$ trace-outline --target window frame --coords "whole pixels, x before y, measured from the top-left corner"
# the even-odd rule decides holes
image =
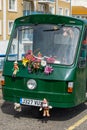
[[[38,11],[40,12],[44,12],[45,10],[45,5],[43,4],[38,4]]]
[[[65,8],[65,15],[68,16],[69,16],[70,12],[69,13],[69,8]]]
[[[68,3],[70,3],[70,0],[60,0]]]
[[[0,10],[2,10],[2,0],[0,0]]]
[[[9,20],[8,23],[8,35],[10,35],[13,27],[13,24],[11,28],[11,30],[9,24],[12,23],[14,24],[14,20]]]
[[[17,0],[15,0],[14,10],[13,8],[12,10],[9,6],[10,6],[9,3],[9,2],[13,0],[8,0],[8,7],[8,11],[15,12],[17,12]]]
[[[0,36],[2,33],[2,21],[0,19]]]
[[[63,15],[63,8],[61,7],[59,7],[58,11],[59,15]]]

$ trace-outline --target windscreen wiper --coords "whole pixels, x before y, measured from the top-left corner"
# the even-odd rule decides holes
[[[42,31],[56,31],[61,29],[65,24],[62,24],[62,25],[58,27],[56,26],[55,25],[53,29],[47,29]]]

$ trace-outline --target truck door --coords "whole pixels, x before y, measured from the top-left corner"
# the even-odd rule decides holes
[[[86,78],[86,97],[87,97],[87,26],[86,28],[83,39],[82,46],[81,46],[80,59],[81,59],[79,64],[80,66],[78,67],[82,68],[83,72],[85,68],[85,72],[86,74],[83,76],[85,76],[84,79]]]

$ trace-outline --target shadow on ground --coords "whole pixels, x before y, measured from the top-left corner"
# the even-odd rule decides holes
[[[1,106],[1,108],[2,112],[8,114],[12,115],[17,118],[23,117],[30,118],[35,118],[39,120],[43,120],[44,118],[42,116],[42,112],[39,112],[39,108],[37,107],[23,106],[22,107],[22,111],[20,112],[15,111],[14,108],[14,104],[9,102],[3,102]],[[58,121],[56,120],[61,121],[63,121],[68,120],[76,116],[87,109],[87,104],[85,103],[83,104],[82,104],[76,107],[67,109],[59,108],[54,108],[50,110],[51,117],[50,115],[49,120]]]

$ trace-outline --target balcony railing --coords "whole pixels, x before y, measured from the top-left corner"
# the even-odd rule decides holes
[[[38,12],[34,11],[24,10],[23,12],[23,16],[25,16],[33,14],[44,14],[44,12],[36,11]]]
[[[6,55],[4,54],[0,54],[0,73],[3,69],[4,59]]]
[[[38,0],[38,3],[52,3],[56,2],[56,0]]]

